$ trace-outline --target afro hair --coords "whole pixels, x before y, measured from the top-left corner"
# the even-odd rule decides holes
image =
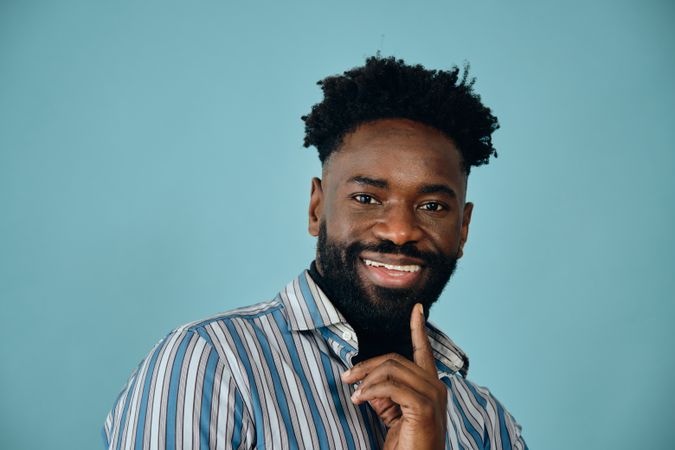
[[[484,104],[473,90],[474,79],[468,79],[468,65],[464,69],[460,79],[460,69],[456,66],[449,70],[427,70],[421,65],[407,65],[403,60],[390,57],[368,57],[364,66],[351,69],[340,75],[330,76],[318,82],[324,93],[323,101],[313,106],[310,113],[302,118],[305,124],[304,147],[316,146],[322,164],[339,148],[345,135],[353,131],[361,124],[381,119],[396,118],[407,119],[425,124],[442,132],[453,141],[461,153],[465,171],[468,175],[472,166],[487,164],[491,155],[498,156],[491,139],[492,133],[499,128],[498,120]]]

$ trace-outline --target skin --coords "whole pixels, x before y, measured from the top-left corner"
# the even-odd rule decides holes
[[[341,146],[324,164],[322,179],[313,178],[309,209],[309,233],[318,236],[321,222],[325,220],[328,239],[345,244],[356,242],[375,243],[388,240],[398,245],[410,243],[422,251],[461,257],[467,239],[473,204],[465,201],[467,177],[462,167],[461,156],[453,141],[436,129],[405,119],[385,119],[363,124],[345,136]],[[385,449],[444,449],[446,420],[447,392],[445,385],[438,379],[434,359],[425,329],[425,318],[420,305],[413,309],[410,322],[413,347],[413,362],[398,354],[381,355],[359,363],[343,374],[343,383],[361,383],[351,400],[357,404],[368,401],[389,429],[385,443]],[[418,261],[399,255],[371,253],[360,255],[357,272],[365,287],[413,288],[421,286],[429,279],[429,269]],[[396,265],[419,265],[415,272],[404,273],[365,265],[365,259]],[[322,275],[321,261],[317,259],[317,268]]]

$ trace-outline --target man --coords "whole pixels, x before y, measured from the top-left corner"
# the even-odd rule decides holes
[[[472,89],[472,82],[456,68],[450,71],[431,71],[390,58],[372,57],[364,65],[320,82],[326,96],[304,119],[306,127],[305,146],[316,145],[322,164],[322,179],[313,178],[309,208],[309,232],[318,238],[316,261],[272,300],[177,328],[158,344],[133,374],[108,417],[104,428],[105,442],[109,449],[217,449],[221,448],[396,449],[483,449],[526,448],[518,425],[489,391],[466,380],[469,359],[441,332],[425,319],[450,277],[466,243],[473,205],[465,201],[467,178],[471,167],[487,163],[494,150],[490,137],[499,124]]]

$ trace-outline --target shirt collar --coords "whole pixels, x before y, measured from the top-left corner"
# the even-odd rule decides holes
[[[326,295],[311,277],[306,269],[279,293],[284,309],[290,330],[295,331],[313,330],[336,324],[344,324],[349,326],[344,317],[335,307]],[[469,364],[469,360],[465,353],[446,335],[433,324],[428,321],[426,327],[429,338],[439,371],[452,373],[458,372],[463,376],[467,375]]]

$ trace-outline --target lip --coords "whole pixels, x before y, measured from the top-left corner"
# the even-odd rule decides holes
[[[387,288],[409,288],[417,284],[421,278],[425,267],[423,261],[402,255],[382,254],[365,252],[359,256],[359,266],[366,279],[375,285]],[[384,264],[394,266],[419,266],[416,271],[399,270],[383,267],[378,267],[366,264],[366,259],[377,264]]]
[[[394,265],[418,265],[424,267],[425,263],[423,260],[416,258],[410,257],[403,255],[391,254],[387,253],[367,252],[362,252],[359,256],[361,260],[367,259],[387,264]]]

